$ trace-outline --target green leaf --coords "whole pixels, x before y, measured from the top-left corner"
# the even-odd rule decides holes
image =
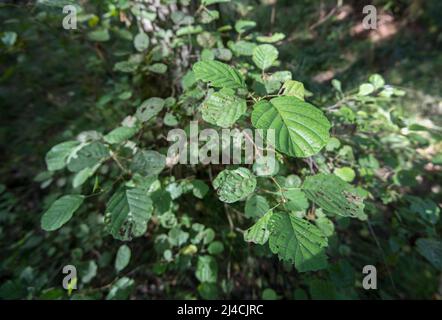
[[[109,40],[110,38],[109,32],[108,29],[102,28],[103,29],[99,29],[91,31],[87,34],[87,38],[92,41],[101,42],[105,42]]]
[[[164,74],[167,70],[168,66],[162,63],[156,63],[147,67],[147,69],[151,72],[159,74]]]
[[[271,231],[269,239],[269,245],[272,252],[278,255],[280,259],[294,263],[297,270],[301,272],[318,270],[326,267],[326,261],[325,248],[328,244],[327,239],[318,228],[310,223],[306,220],[297,217],[292,213],[277,212],[273,214],[269,221]]]
[[[299,99],[304,101],[305,90],[304,87],[303,83],[293,80],[287,80],[284,84],[282,88],[283,88],[283,95],[296,97]]]
[[[288,201],[283,205],[289,210],[292,211],[302,211],[306,210],[309,206],[308,200],[307,199],[303,191],[298,188],[294,188],[292,189],[288,189],[283,191],[284,198]]]
[[[269,210],[266,214],[261,217],[254,225],[245,231],[244,236],[244,240],[247,242],[251,242],[262,245],[266,243],[268,241],[270,234],[269,225],[269,221],[272,215],[273,215],[273,211]]]
[[[360,85],[358,95],[361,96],[366,96],[374,92],[375,88],[372,84],[368,83],[365,83]]]
[[[253,54],[252,59],[256,65],[257,66],[262,70],[266,70],[267,69],[277,60],[278,56],[278,51],[273,45],[267,44],[257,46],[253,51]]]
[[[410,203],[410,211],[418,214],[424,220],[432,224],[437,224],[440,218],[440,210],[437,204],[430,199],[423,199],[418,197],[412,196],[407,196],[407,199]]]
[[[69,171],[74,172],[78,172],[88,167],[91,168],[109,157],[109,148],[100,142],[96,141],[85,145],[79,150],[75,153],[70,155],[68,161],[68,166]]]
[[[255,190],[256,184],[257,182],[255,176],[246,168],[241,167],[234,170],[227,169],[220,172],[213,182],[213,185],[218,195],[220,200],[227,203],[231,203],[239,201],[244,199]]]
[[[146,33],[142,32],[136,35],[134,39],[134,47],[135,47],[137,51],[142,52],[148,48],[149,44],[149,38]]]
[[[106,210],[105,223],[107,231],[115,238],[124,241],[128,241],[135,237],[142,236],[145,232],[153,210],[152,201],[145,190],[134,188],[133,189],[124,187],[116,191],[108,202]]]
[[[343,167],[341,168],[336,168],[333,173],[337,176],[343,180],[347,182],[352,182],[354,179],[356,175],[354,170],[350,167]]]
[[[270,208],[270,207],[265,197],[264,197],[260,195],[255,195],[256,194],[253,195],[247,199],[245,206],[245,216],[248,218],[259,218],[263,216]]]
[[[129,263],[130,261],[131,256],[131,252],[130,248],[126,245],[121,245],[118,250],[117,253],[115,263],[115,268],[117,272],[117,273],[124,269]]]
[[[107,143],[112,144],[116,144],[120,143],[129,139],[137,133],[138,129],[137,127],[129,127],[124,126],[116,128],[103,137],[105,138],[104,139]]]
[[[350,217],[356,217],[362,220],[366,219],[366,215],[364,213],[364,207],[363,198],[359,196],[356,189],[335,175],[331,174],[319,174],[307,177],[301,188],[306,194],[307,198],[319,206],[326,211],[333,214]]]
[[[217,61],[200,61],[193,66],[193,70],[196,78],[205,82],[210,82],[211,85],[215,87],[228,88],[234,89],[239,88],[244,88],[245,84],[244,80],[242,76],[239,72],[228,65]]]
[[[166,157],[156,151],[150,150],[139,150],[135,155],[131,165],[131,170],[140,174],[146,177],[151,176],[157,175],[162,172],[166,165]]]
[[[201,282],[214,283],[217,281],[218,270],[218,266],[215,259],[212,257],[207,255],[205,256],[200,256],[198,257],[197,268],[195,274],[196,278]]]
[[[381,88],[385,85],[385,81],[381,75],[377,74],[374,74],[369,77],[369,82],[373,85],[376,90]]]
[[[84,196],[80,195],[65,195],[54,201],[50,207],[43,215],[41,219],[41,226],[43,230],[48,231],[52,231],[58,229],[71,219],[73,214],[80,206],[84,200]]]
[[[88,180],[96,171],[99,167],[101,165],[97,164],[92,168],[88,167],[81,170],[82,171],[77,172],[73,179],[72,185],[74,189],[80,186]]]
[[[66,161],[71,152],[81,143],[77,141],[67,141],[56,145],[52,147],[46,155],[45,159],[47,167],[49,171],[54,171],[62,169],[66,166]]]
[[[136,118],[142,122],[145,122],[151,119],[155,116],[163,109],[164,105],[164,99],[155,97],[153,97],[144,101],[137,109],[136,114]]]
[[[275,130],[276,144],[276,149],[288,155],[296,157],[308,157],[317,153],[326,145],[329,139],[329,135],[330,123],[320,110],[316,108],[312,105],[295,97],[285,96],[274,98],[269,101],[263,100],[255,104],[252,114],[252,122],[255,127],[259,129],[271,129]]]
[[[429,261],[434,267],[440,271],[442,271],[442,241],[435,239],[426,238],[421,238],[416,241],[417,251]]]
[[[201,4],[206,6],[218,3],[223,3],[230,2],[230,0],[202,0],[201,3]]]
[[[240,34],[245,32],[255,27],[256,26],[256,22],[251,20],[238,20],[235,24],[235,30]]]
[[[269,36],[258,36],[257,39],[258,42],[271,43],[275,43],[280,41],[284,39],[285,38],[285,34],[281,33],[274,33],[273,35]]]
[[[201,199],[203,199],[209,190],[209,186],[201,180],[192,180],[191,184],[192,184],[193,189],[192,190],[193,195],[198,198]]]
[[[245,112],[247,108],[246,101],[236,96],[229,90],[224,89],[210,95],[203,103],[201,107],[202,118],[207,122],[221,127],[226,128],[231,127]]]
[[[207,249],[208,249],[208,252],[212,255],[216,255],[221,254],[224,250],[224,246],[222,242],[218,241],[213,241],[215,242],[211,242]]]
[[[123,300],[128,298],[132,291],[135,285],[135,281],[132,279],[125,277],[124,277],[120,279],[113,284],[107,296],[106,295],[106,300]]]

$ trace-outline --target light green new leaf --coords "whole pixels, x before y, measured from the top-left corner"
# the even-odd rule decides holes
[[[287,80],[284,84],[282,88],[284,89],[283,94],[287,96],[293,96],[299,98],[299,99],[304,101],[305,90],[304,87],[303,83],[293,80]]]
[[[274,33],[273,35],[269,36],[258,36],[257,39],[258,42],[269,43],[275,43],[284,39],[285,38],[285,34],[281,33]]]
[[[347,182],[352,182],[354,179],[356,175],[354,170],[350,167],[343,167],[341,168],[337,168],[334,170],[334,174],[343,180]]]
[[[417,251],[429,261],[434,267],[440,271],[442,271],[442,241],[435,239],[429,239],[421,238],[416,241]]]
[[[212,257],[207,255],[205,256],[200,256],[198,257],[197,268],[195,274],[196,278],[201,282],[215,283],[217,280],[218,270],[218,266],[215,259]]]
[[[307,177],[301,188],[305,193],[308,199],[310,200],[326,211],[337,215],[351,217],[356,217],[362,220],[365,219],[363,198],[358,194],[355,188],[335,175],[333,174],[318,174],[316,175]]]
[[[130,248],[126,245],[121,245],[118,250],[117,253],[115,261],[115,268],[118,273],[122,270],[129,264],[131,256],[131,252]]]
[[[208,82],[214,87],[229,88],[233,89],[240,88],[244,88],[245,84],[244,80],[242,76],[239,72],[228,65],[217,61],[200,61],[193,66],[193,70],[196,78],[203,81]]]
[[[297,217],[292,213],[279,212],[272,215],[269,222],[270,226],[270,230],[269,245],[272,252],[278,255],[280,259],[294,263],[297,270],[301,272],[318,270],[326,267],[326,261],[325,248],[328,244],[327,239],[317,227],[305,220]]]
[[[139,150],[135,155],[133,161],[131,165],[131,170],[140,174],[146,177],[149,176],[153,176],[159,174],[165,168],[166,164],[166,157],[158,152],[151,150]]]
[[[245,216],[248,218],[259,218],[263,216],[270,208],[270,207],[265,197],[264,197],[260,195],[252,195],[251,197],[247,199],[245,206]]]
[[[218,92],[216,92],[210,95],[203,103],[201,107],[202,118],[207,122],[221,127],[226,128],[230,127],[245,113],[247,106],[245,100],[240,98],[236,96],[229,89],[225,89]]]
[[[112,144],[116,144],[120,143],[129,139],[137,133],[138,129],[138,127],[129,127],[124,126],[116,128],[104,136],[104,140],[108,143]]]
[[[67,141],[56,145],[52,147],[46,155],[46,164],[49,171],[54,171],[62,169],[66,166],[66,161],[68,157],[74,149],[74,148],[81,143],[78,141]]]
[[[251,227],[245,231],[244,236],[244,240],[247,242],[251,242],[262,245],[266,243],[269,238],[270,232],[268,223],[273,213],[270,209],[264,216],[263,216]]]
[[[80,206],[83,202],[85,196],[79,195],[65,195],[54,201],[50,207],[43,215],[41,219],[41,226],[43,230],[47,231],[51,231],[55,230],[59,228],[71,219],[73,214]]]
[[[202,0],[201,3],[201,4],[206,6],[218,3],[221,3],[230,2],[230,0]]]
[[[267,69],[277,60],[278,56],[278,51],[273,45],[267,44],[257,46],[253,51],[253,54],[252,59],[256,65],[257,66],[262,70],[266,70]]]
[[[373,85],[369,83],[363,83],[365,84],[361,84],[359,87],[358,95],[361,96],[366,96],[374,92],[375,88],[374,85]]]
[[[245,32],[255,27],[256,26],[256,22],[251,20],[238,20],[235,24],[235,30],[240,34]]]
[[[234,170],[227,169],[220,172],[213,182],[213,185],[218,195],[220,200],[227,203],[231,203],[239,201],[244,199],[255,190],[256,184],[257,182],[255,176],[246,168],[241,167]]]
[[[314,106],[295,97],[287,96],[274,98],[269,101],[263,100],[255,104],[252,114],[252,122],[255,127],[259,129],[271,129],[275,130],[276,144],[276,149],[288,155],[296,157],[308,157],[317,153],[326,145],[329,139],[329,130],[331,126],[329,122],[322,112]]]
[[[115,192],[107,204],[105,220],[106,230],[115,238],[124,241],[128,241],[135,237],[141,236],[146,232],[147,224],[152,214],[153,208],[152,201],[145,190],[134,188],[121,188]]]
[[[105,145],[100,142],[96,141],[85,145],[79,150],[75,154],[71,154],[69,157],[67,166],[69,171],[74,172],[78,172],[88,167],[92,168],[99,163],[109,157],[109,148]]]

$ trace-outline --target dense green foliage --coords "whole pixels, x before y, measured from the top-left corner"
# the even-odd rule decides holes
[[[0,298],[59,299],[197,298],[332,299],[441,299],[442,247],[440,209],[440,189],[442,157],[441,128],[441,19],[432,14],[441,7],[439,1],[375,1],[383,16],[394,15],[396,22],[387,26],[392,34],[377,30],[354,34],[363,16],[358,1],[293,1],[166,0],[160,1],[90,0],[86,1],[42,0],[34,2],[11,2],[1,5],[1,58],[2,150],[3,157],[0,203]],[[168,134],[173,128],[191,132],[191,121],[197,121],[200,130],[247,129],[254,133],[275,131],[276,167],[269,166],[266,156],[247,164],[175,164],[168,154]],[[365,290],[362,286],[364,265],[377,267],[378,290]],[[64,265],[76,265],[78,272],[77,289],[62,287]],[[76,5],[78,29],[63,30],[65,4]],[[412,50],[425,45],[425,59]],[[416,28],[421,36],[410,35]],[[196,151],[188,148],[190,158]]]

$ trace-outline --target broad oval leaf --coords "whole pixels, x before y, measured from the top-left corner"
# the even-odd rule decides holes
[[[151,176],[158,175],[165,168],[166,164],[166,157],[158,152],[153,150],[139,150],[135,155],[133,161],[131,165],[131,170],[142,175],[146,177]]]
[[[115,263],[115,268],[118,273],[122,270],[129,264],[131,256],[131,252],[130,248],[126,245],[121,245],[118,250],[117,253]]]
[[[269,222],[270,226],[270,230],[269,245],[272,252],[278,255],[280,259],[294,263],[297,270],[301,272],[323,269],[327,265],[325,252],[325,248],[328,244],[328,240],[317,227],[305,220],[297,217],[292,213],[279,212],[272,215]]]
[[[210,95],[203,103],[201,107],[202,117],[206,122],[225,128],[231,127],[245,112],[247,107],[245,100],[240,98],[236,96],[229,90],[221,90],[220,92],[216,92]]]
[[[259,129],[271,129],[275,130],[276,144],[276,149],[288,155],[296,157],[308,157],[317,153],[326,145],[329,139],[329,130],[331,126],[328,120],[321,111],[312,105],[295,97],[289,96],[282,96],[267,101],[263,100],[255,104],[252,114],[252,122],[255,127]]]
[[[155,97],[153,97],[143,101],[143,102],[138,108],[135,115],[137,119],[141,121],[141,122],[145,122],[151,119],[159,113],[163,108],[165,103],[164,99]]]
[[[249,218],[259,218],[263,216],[270,208],[270,207],[265,197],[264,197],[260,195],[252,195],[251,197],[247,199],[245,206],[245,216]]]
[[[193,70],[197,79],[210,83],[213,87],[228,88],[234,89],[239,88],[244,88],[245,84],[244,80],[242,76],[239,72],[228,65],[217,61],[200,61],[193,66]]]
[[[335,175],[331,174],[319,174],[307,177],[301,188],[309,199],[326,211],[341,216],[356,217],[360,219],[365,219],[363,198],[358,195],[355,188]]]
[[[67,141],[56,145],[52,147],[46,155],[45,162],[46,160],[47,169],[50,171],[54,171],[62,169],[66,166],[66,161],[69,156],[74,149],[76,147],[81,143],[78,141]]]
[[[68,169],[72,172],[78,172],[88,167],[91,168],[99,163],[109,157],[109,148],[100,142],[96,141],[85,145],[79,151],[74,154],[70,154],[68,161]]]
[[[253,55],[252,58],[254,62],[261,70],[265,70],[272,66],[273,63],[277,60],[278,56],[278,51],[273,45],[267,44],[257,46],[253,51]]]
[[[128,241],[135,237],[141,236],[146,232],[147,224],[152,214],[153,208],[152,201],[145,190],[134,188],[129,188],[123,187],[115,192],[108,202],[106,210],[105,223],[107,231],[115,238],[124,241]]]
[[[80,207],[84,200],[84,196],[80,195],[65,195],[56,200],[50,207],[43,215],[41,219],[41,226],[43,230],[48,231],[52,231],[58,229],[72,218],[73,213]]]
[[[137,133],[138,129],[138,127],[129,127],[124,126],[116,128],[103,137],[106,142],[112,144],[116,144],[120,143],[129,139]]]
[[[241,167],[234,170],[227,169],[220,172],[213,182],[213,185],[216,190],[220,200],[227,203],[231,203],[239,201],[244,199],[255,190],[256,184],[257,182],[255,176],[246,168]]]

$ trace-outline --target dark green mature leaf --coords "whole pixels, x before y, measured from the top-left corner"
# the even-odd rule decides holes
[[[77,153],[70,156],[68,160],[68,169],[72,172],[78,172],[88,167],[91,168],[95,166],[95,165],[109,157],[109,148],[101,142],[96,141],[88,144],[81,148]]]
[[[54,171],[62,169],[66,166],[66,161],[69,156],[72,152],[80,143],[79,141],[67,141],[56,145],[50,149],[45,158],[48,171]]]
[[[255,194],[248,198],[245,205],[245,216],[249,218],[259,218],[263,216],[270,208],[270,207],[265,197],[264,197],[260,195],[255,195]]]
[[[132,240],[132,238],[141,236],[145,233],[149,219],[150,219],[153,209],[152,201],[145,190],[134,188],[129,188],[123,187],[115,192],[107,204],[105,222],[107,231],[115,238],[124,241]]]
[[[140,174],[144,176],[153,176],[159,174],[165,168],[166,164],[166,157],[158,152],[151,150],[139,150],[136,154],[131,165],[131,170]]]
[[[200,61],[193,66],[193,70],[197,79],[207,82],[210,82],[211,85],[215,87],[228,88],[235,89],[240,88],[244,88],[245,84],[244,80],[242,76],[239,72],[228,65],[217,61]]]
[[[56,200],[50,207],[43,215],[41,219],[41,226],[43,230],[48,231],[52,231],[58,229],[71,219],[73,214],[80,206],[84,200],[84,196],[80,195],[65,195]]]
[[[335,175],[331,174],[317,174],[317,175],[307,177],[301,188],[309,199],[326,211],[341,216],[356,217],[360,219],[365,219],[363,198],[359,196],[354,187],[344,181]]]
[[[143,102],[138,108],[136,112],[136,118],[142,122],[145,122],[151,119],[157,115],[163,108],[165,103],[164,99],[155,97],[153,97],[143,101]]]
[[[255,190],[256,184],[257,182],[255,176],[246,168],[241,167],[232,171],[227,169],[220,172],[213,182],[213,185],[216,190],[220,200],[227,203],[231,203],[239,201],[244,199]]]
[[[318,270],[323,268],[327,265],[326,261],[325,248],[328,244],[327,239],[318,228],[310,223],[306,220],[297,217],[292,213],[279,212],[272,215],[269,222],[271,231],[269,239],[269,245],[272,252],[278,255],[280,259],[294,263],[297,270],[301,272]]]
[[[434,267],[440,271],[442,271],[442,241],[435,239],[429,239],[421,238],[416,241],[417,251],[429,261]]]
[[[255,104],[252,114],[252,122],[255,127],[261,129],[271,129],[275,130],[276,144],[276,149],[291,156],[298,157],[307,157],[318,153],[327,143],[329,139],[329,135],[330,123],[320,110],[308,103],[291,96],[283,96],[272,99],[269,101],[263,100]]]
[[[210,95],[203,103],[201,107],[202,116],[205,121],[212,124],[225,128],[231,127],[245,112],[247,107],[245,100],[240,98],[236,96],[229,90],[221,90],[220,92],[216,92]]]

